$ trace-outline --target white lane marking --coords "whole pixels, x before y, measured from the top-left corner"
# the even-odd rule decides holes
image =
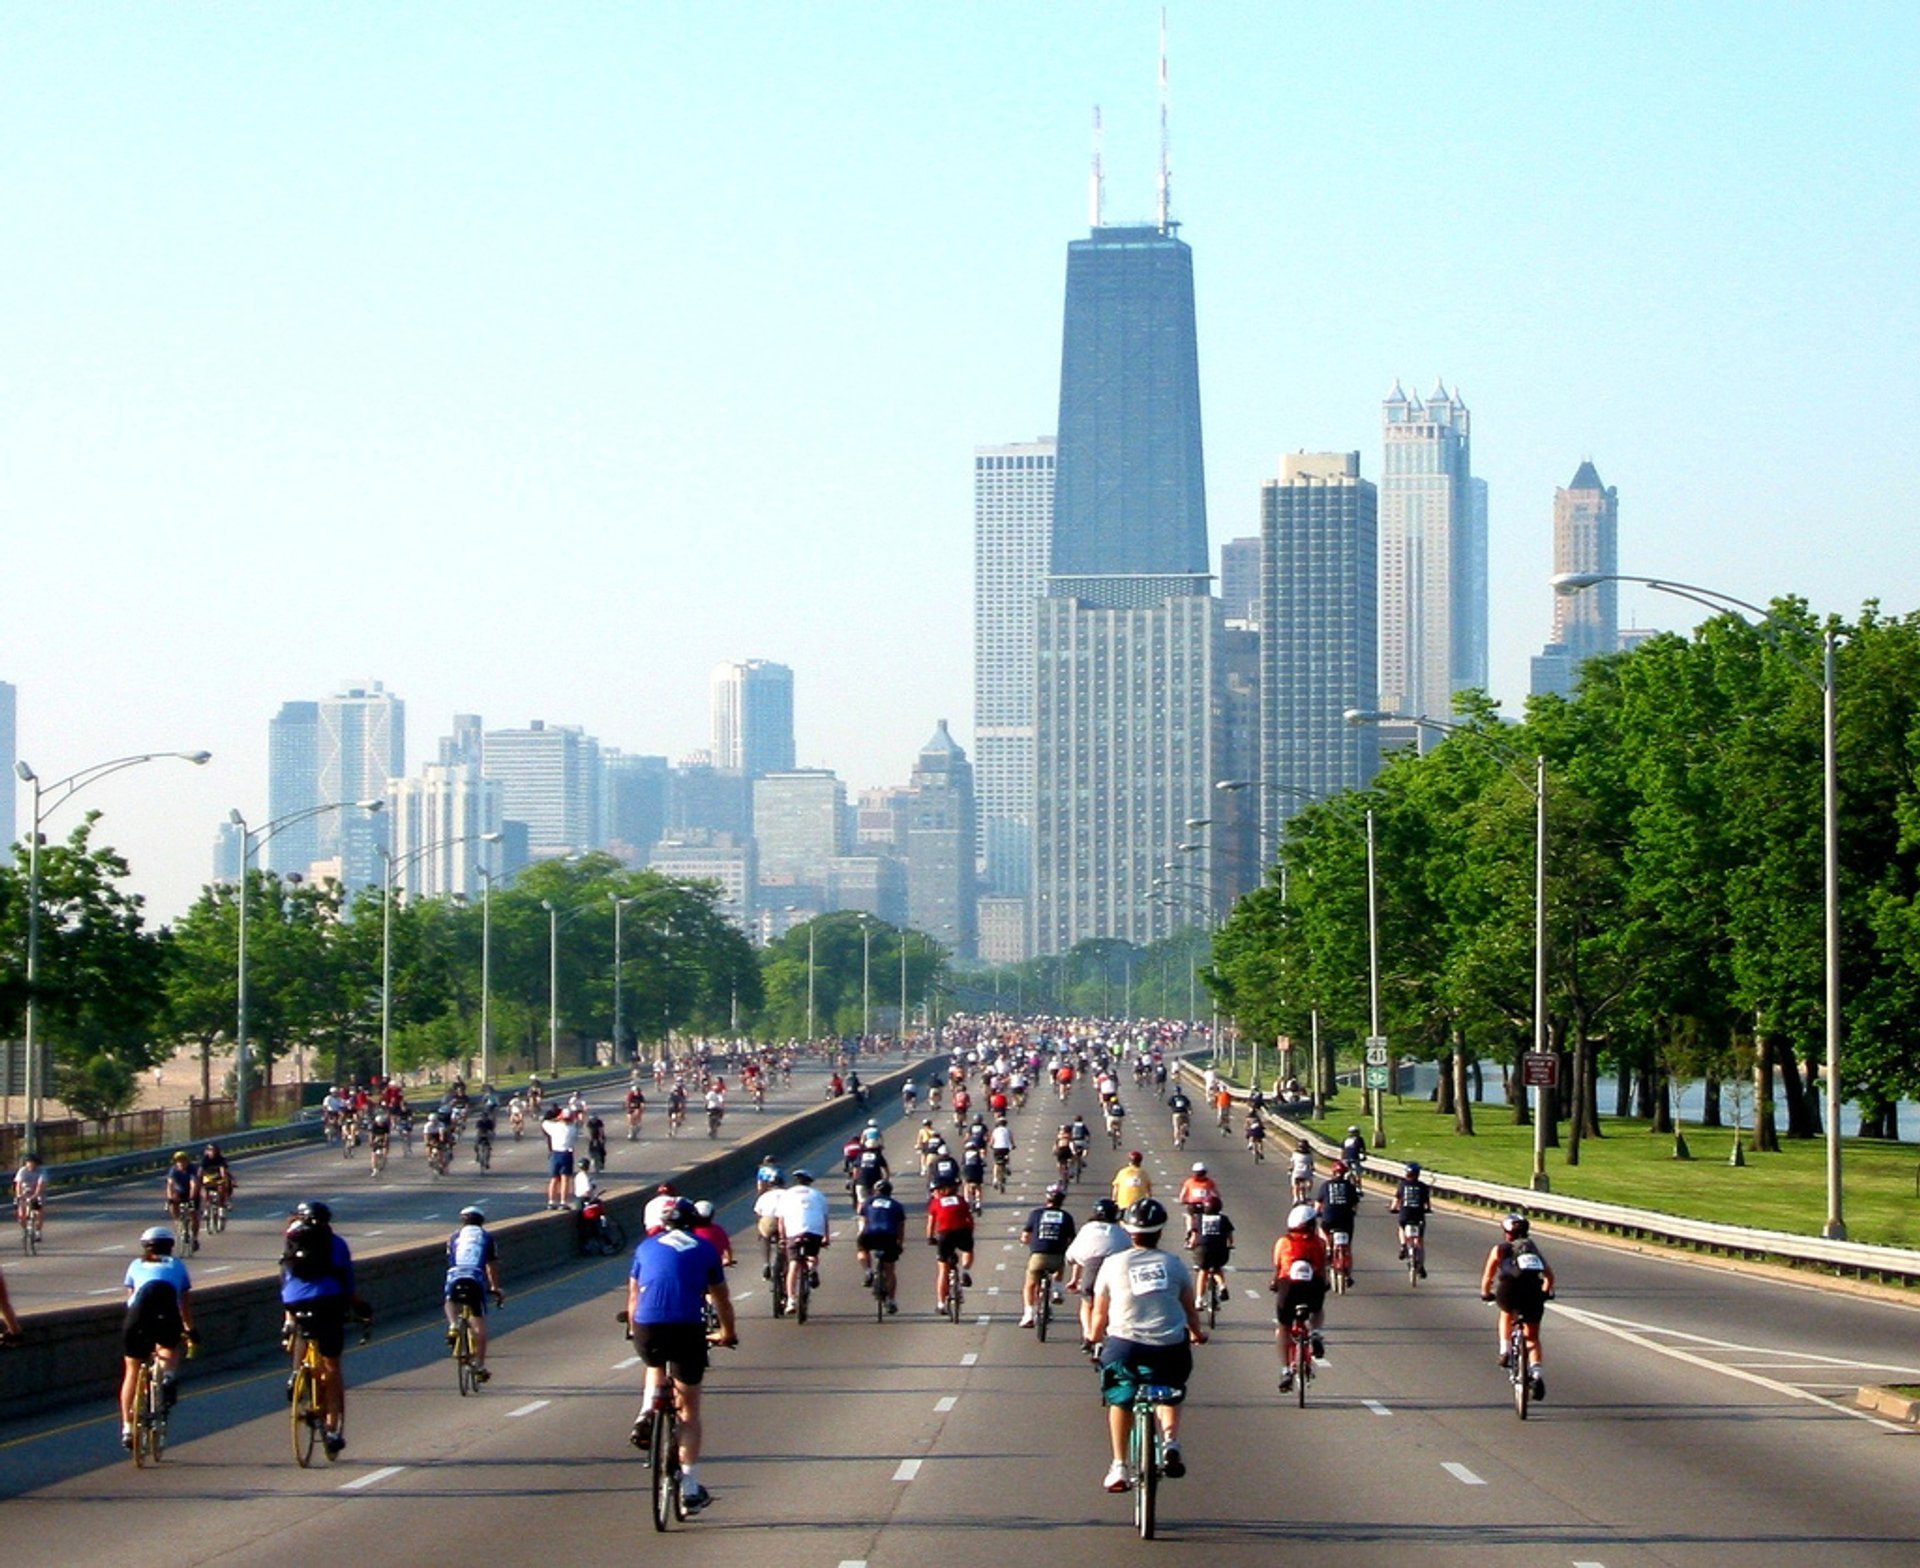
[[[921,1459],[909,1459],[901,1462],[891,1478],[895,1481],[911,1481],[916,1477],[922,1463]]]
[[[623,1361],[615,1364],[611,1369],[615,1371],[622,1371],[627,1370],[642,1363],[643,1357],[636,1355],[625,1358]]]
[[[530,1402],[506,1413],[506,1418],[511,1419],[525,1416],[536,1412],[550,1405],[552,1401],[547,1399],[541,1399]]]
[[[112,1295],[122,1293],[124,1286],[111,1286],[87,1291],[87,1295],[91,1296]]]
[[[750,1290],[735,1294],[732,1299],[737,1302],[749,1299],[754,1293]]]
[[[108,1246],[93,1249],[96,1254],[118,1253],[127,1250],[121,1243],[116,1243]]]
[[[1605,1568],[1604,1564],[1600,1562],[1591,1560],[1576,1560],[1572,1563],[1571,1568]]]
[[[992,1320],[990,1314],[980,1314],[976,1321],[980,1325],[986,1325],[990,1324]]]
[[[1911,1433],[1910,1424],[1892,1422],[1798,1386],[1684,1350],[1648,1336],[1659,1332],[1711,1347],[1731,1349],[1753,1349],[1759,1347],[1745,1347],[1622,1319],[1616,1319],[1556,1303],[1555,1311],[1576,1322],[1701,1369],[1714,1372],[1823,1407],[1893,1432]],[[1853,1367],[1863,1370],[1909,1370],[1880,1364],[1832,1360],[1827,1365]]]
[[[988,1287],[987,1292],[989,1296],[998,1296],[1001,1292],[999,1287]]]
[[[868,1568],[867,1560],[861,1559],[849,1559],[839,1561],[838,1568]]]
[[[1007,1265],[1004,1261],[995,1265],[996,1271],[1006,1271]]]
[[[979,1358],[978,1353],[972,1352],[968,1352],[961,1357],[960,1365],[964,1367],[971,1367],[977,1364]]]
[[[369,1238],[386,1234],[385,1229],[374,1229],[362,1233],[364,1237]]]
[[[383,1467],[342,1485],[336,1489],[343,1491],[357,1491],[371,1486],[383,1480],[403,1472],[407,1467],[402,1464]]]
[[[954,1409],[957,1404],[957,1396],[944,1396],[936,1402],[934,1409],[936,1413],[945,1413]]]
[[[1244,1294],[1250,1299],[1258,1299],[1260,1293],[1250,1288],[1245,1290]]]
[[[1362,1401],[1363,1406],[1375,1415],[1382,1416],[1387,1416],[1391,1414],[1391,1410],[1383,1402],[1369,1399]]]
[[[1486,1482],[1465,1465],[1457,1462],[1443,1462],[1441,1467],[1463,1484],[1471,1486],[1486,1485]]]

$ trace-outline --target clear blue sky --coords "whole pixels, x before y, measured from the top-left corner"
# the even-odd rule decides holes
[[[88,795],[162,917],[191,900],[227,807],[265,812],[265,725],[281,701],[376,677],[407,698],[415,765],[457,711],[585,724],[610,745],[677,756],[707,743],[707,671],[721,658],[772,657],[796,668],[800,757],[860,785],[901,780],[939,717],[970,738],[971,447],[1053,430],[1065,244],[1085,230],[1090,107],[1105,108],[1110,219],[1152,210],[1158,6],[1148,4],[54,5],[0,4],[0,298],[0,676],[21,686],[20,750],[47,778],[130,750],[209,747],[213,765],[129,773]],[[1395,381],[1462,388],[1492,500],[1494,689],[1514,709],[1547,626],[1551,494],[1587,456],[1621,493],[1622,569],[1692,578],[1756,600],[1796,591],[1823,609],[1916,606],[1908,394],[1916,353],[1916,7],[1910,5],[1238,5],[1171,5],[1175,213],[1195,251],[1212,536],[1256,532],[1258,487],[1289,448],[1357,448],[1377,478],[1380,401]],[[1625,618],[1680,625],[1682,607],[1624,593]]]

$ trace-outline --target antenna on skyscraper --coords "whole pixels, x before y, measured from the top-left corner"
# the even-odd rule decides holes
[[[1098,229],[1104,225],[1104,184],[1102,142],[1102,122],[1100,106],[1094,105],[1092,118],[1093,150],[1089,194],[1091,227]]]
[[[1167,56],[1167,12],[1162,6],[1160,23],[1159,82],[1160,108],[1160,151],[1158,181],[1158,223],[1160,234],[1171,233],[1170,204],[1171,179],[1169,131],[1168,124],[1169,78]]]

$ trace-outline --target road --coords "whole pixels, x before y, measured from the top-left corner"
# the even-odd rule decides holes
[[[1177,1155],[1142,1099],[1134,1128],[1162,1190],[1176,1186],[1189,1157],[1212,1157],[1242,1240],[1234,1304],[1198,1360],[1184,1435],[1190,1474],[1162,1490],[1162,1540],[1133,1538],[1128,1499],[1099,1490],[1106,1457],[1102,1415],[1071,1333],[1043,1345],[1017,1325],[1020,1223],[1051,1174],[1044,1138],[1053,1107],[1035,1104],[1019,1117],[1015,1190],[988,1203],[967,1319],[956,1327],[932,1316],[930,1250],[914,1246],[903,1263],[902,1316],[876,1326],[842,1233],[827,1255],[812,1322],[773,1321],[745,1245],[735,1279],[744,1343],[717,1356],[707,1402],[711,1509],[663,1544],[651,1540],[639,1457],[626,1444],[639,1377],[612,1317],[622,1300],[623,1262],[587,1263],[511,1291],[494,1343],[495,1380],[481,1397],[459,1399],[434,1318],[426,1314],[353,1354],[348,1453],[337,1465],[300,1472],[290,1461],[277,1365],[190,1386],[163,1470],[139,1473],[120,1454],[104,1397],[97,1412],[0,1432],[0,1519],[10,1558],[81,1564],[173,1559],[230,1564],[429,1551],[444,1560],[497,1562],[537,1543],[589,1564],[665,1548],[689,1568],[732,1568],[769,1559],[816,1568],[1103,1553],[1140,1561],[1255,1568],[1327,1553],[1345,1568],[1375,1564],[1756,1565],[1911,1564],[1920,1535],[1919,1435],[1847,1412],[1839,1397],[1860,1381],[1920,1380],[1920,1315],[1904,1304],[1547,1234],[1562,1293],[1547,1322],[1549,1400],[1523,1425],[1513,1414],[1476,1283],[1493,1225],[1449,1212],[1432,1223],[1429,1282],[1409,1288],[1377,1192],[1360,1222],[1358,1291],[1329,1305],[1329,1362],[1304,1411],[1278,1398],[1265,1258],[1285,1209],[1283,1162],[1253,1168],[1239,1147],[1201,1141]],[[714,1194],[739,1232],[747,1194]],[[829,1166],[833,1149],[818,1146],[788,1155]]]

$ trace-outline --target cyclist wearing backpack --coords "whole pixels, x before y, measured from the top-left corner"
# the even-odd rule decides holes
[[[296,1318],[300,1320],[300,1332],[312,1341],[322,1363],[320,1401],[324,1419],[323,1439],[328,1457],[333,1460],[344,1448],[345,1381],[341,1362],[349,1306],[364,1306],[357,1293],[352,1258],[347,1243],[332,1230],[330,1206],[318,1200],[298,1204],[287,1229],[281,1262],[281,1300],[287,1314],[285,1333],[290,1344]]]
[[[1553,1293],[1555,1275],[1530,1235],[1530,1222],[1524,1214],[1510,1213],[1503,1221],[1503,1239],[1490,1250],[1482,1275],[1481,1299],[1497,1302],[1499,1309],[1499,1365],[1509,1367],[1508,1343],[1515,1317],[1522,1323],[1533,1363],[1533,1399],[1545,1400],[1541,1327],[1545,1302]]]

